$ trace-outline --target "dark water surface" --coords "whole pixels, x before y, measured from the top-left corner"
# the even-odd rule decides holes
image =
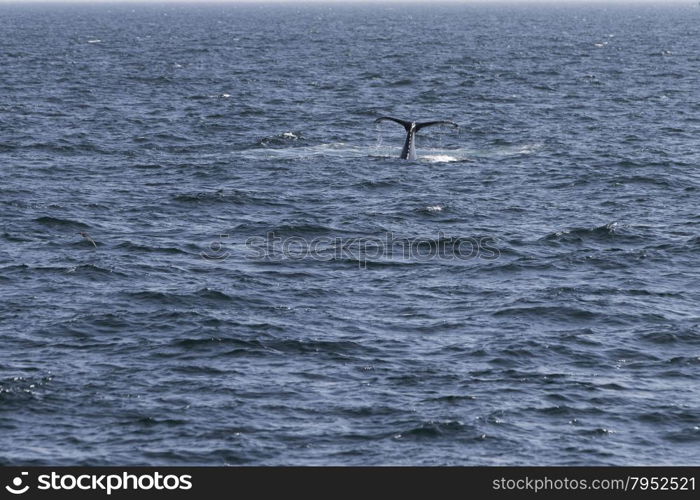
[[[456,7],[102,6],[0,6],[0,464],[348,464],[700,464],[700,171],[700,7]],[[418,163],[397,160],[404,134],[399,126],[372,124],[382,113],[410,119],[451,119],[462,125],[458,133],[430,129],[418,136]]]

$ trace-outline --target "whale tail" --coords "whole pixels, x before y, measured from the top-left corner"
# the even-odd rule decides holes
[[[457,128],[460,126],[456,123],[451,121],[430,121],[432,122],[427,122],[417,123],[416,126],[416,132],[423,128],[436,125],[448,125],[454,127],[452,128]]]
[[[383,116],[376,119],[375,124],[384,121],[392,121],[401,125],[405,128],[407,134],[404,146],[400,158],[413,160],[417,159],[415,147],[415,134],[423,128],[436,125],[448,125],[454,127],[458,127],[458,124],[451,121],[411,122],[388,116]]]
[[[406,130],[407,131],[409,131],[413,122],[402,120],[392,117],[387,116],[383,116],[376,119],[374,123],[378,123],[384,121],[392,121],[397,123],[403,126]]]

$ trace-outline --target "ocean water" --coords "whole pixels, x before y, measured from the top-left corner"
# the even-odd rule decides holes
[[[527,465],[700,464],[700,152],[700,8],[690,3],[673,6],[327,6],[221,5],[1,6],[0,16],[0,464],[289,465]],[[414,120],[450,119],[460,124],[459,131],[432,128],[418,134],[418,162],[398,160],[404,134],[398,124],[373,124],[383,114]]]

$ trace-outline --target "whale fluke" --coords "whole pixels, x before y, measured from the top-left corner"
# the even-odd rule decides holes
[[[378,123],[382,121],[393,121],[403,126],[406,130],[407,134],[400,158],[405,159],[413,160],[417,159],[415,147],[415,134],[423,128],[436,125],[449,125],[455,127],[459,125],[451,121],[411,122],[388,116],[383,116],[376,119],[374,123]]]
[[[460,126],[456,123],[451,121],[443,120],[445,121],[436,121],[417,123],[416,126],[416,131],[417,131],[423,128],[435,125],[449,125],[455,128],[457,128]]]
[[[407,121],[398,119],[393,117],[385,116],[383,116],[376,119],[374,123],[378,123],[382,121],[392,121],[397,123],[403,126],[407,131],[410,130],[410,129],[412,122]]]

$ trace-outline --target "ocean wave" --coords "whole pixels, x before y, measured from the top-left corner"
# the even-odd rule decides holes
[[[679,431],[674,431],[668,432],[664,434],[664,439],[676,443],[680,445],[687,445],[691,443],[696,443],[700,442],[700,426],[694,425],[686,428]]]
[[[612,222],[604,225],[592,227],[575,227],[551,233],[542,238],[541,241],[565,243],[604,242],[632,243],[642,241],[643,237],[632,232],[630,226],[616,222]]]
[[[93,264],[81,264],[76,266],[64,268],[60,268],[64,273],[82,277],[89,277],[93,278],[98,276],[101,277],[128,277],[129,275],[123,272]]]
[[[447,210],[447,206],[442,204],[433,204],[435,205],[429,205],[416,210],[417,212],[426,214],[431,215],[438,215],[443,214]]]
[[[149,290],[127,292],[124,294],[133,299],[138,300],[166,305],[188,305],[206,303],[231,302],[235,302],[239,301],[251,304],[256,301],[251,298],[245,298],[235,295],[231,295],[215,289],[206,287],[188,292],[180,292]]]
[[[54,375],[50,373],[42,376],[17,376],[0,379],[0,403],[7,408],[16,403],[23,404],[28,401],[40,398],[47,390],[54,379]]]
[[[479,433],[475,427],[459,420],[429,420],[423,422],[416,426],[398,432],[393,435],[394,439],[420,439],[443,438],[470,440],[484,439],[486,437],[483,433]]]
[[[513,306],[499,309],[492,314],[496,316],[531,317],[531,316],[545,318],[559,319],[571,321],[578,320],[589,320],[598,317],[597,313],[586,309],[569,306]]]
[[[400,181],[397,179],[365,179],[353,184],[353,187],[360,188],[375,189],[379,189],[392,188],[401,185]]]
[[[278,146],[281,147],[299,142],[303,142],[305,138],[301,131],[288,131],[276,135],[265,137],[257,141],[256,146],[265,148]]]
[[[219,189],[215,191],[186,192],[172,195],[173,201],[190,204],[204,204],[217,203],[239,205],[264,205],[275,206],[283,204],[279,200],[279,196],[271,196],[267,197],[264,193],[258,192],[250,192],[236,189],[232,190]]]
[[[90,227],[88,224],[78,221],[70,219],[65,219],[57,217],[47,216],[43,216],[33,219],[33,222],[37,223],[44,226],[53,227],[60,227],[71,228],[86,229]]]
[[[197,254],[201,253],[201,249],[193,245],[189,250],[181,247],[171,246],[153,246],[142,243],[133,242],[128,240],[117,244],[115,248],[128,251],[128,252],[151,253],[178,254],[188,255]]]
[[[332,234],[340,236],[347,233],[347,231],[328,225],[308,223],[291,223],[276,225],[271,225],[263,223],[253,223],[248,222],[239,224],[232,229],[232,234],[252,234],[263,237],[269,234],[273,234],[280,237],[305,236],[319,236]]]

